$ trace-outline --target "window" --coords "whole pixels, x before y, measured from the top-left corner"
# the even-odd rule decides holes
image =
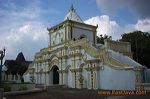
[[[53,40],[53,45],[55,45],[55,42]]]
[[[78,38],[80,39],[87,38],[86,35],[82,35]]]

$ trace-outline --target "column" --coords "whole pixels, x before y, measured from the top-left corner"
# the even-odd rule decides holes
[[[38,71],[36,74],[36,82],[38,85]]]
[[[134,69],[135,71],[135,89],[138,89],[143,90],[142,86],[136,84],[142,83],[142,78],[141,73],[142,75],[141,71],[142,73],[142,68],[138,68],[140,67]]]
[[[64,84],[62,82],[62,74],[63,73],[59,72],[59,85],[60,85]]]
[[[95,70],[93,73],[93,88],[96,89],[97,89],[97,72]]]
[[[50,86],[53,85],[53,76],[51,70],[49,73],[49,79],[48,77],[49,81],[49,84]]]
[[[62,73],[63,79],[63,85],[65,85],[65,73],[64,72]]]
[[[68,85],[68,73],[64,73],[65,75],[65,85],[69,86]]]
[[[90,89],[91,89],[91,75],[89,71],[88,72],[88,77],[87,86],[88,84],[87,88]]]
[[[71,72],[72,74],[72,88],[76,88],[75,79],[76,79],[75,76],[75,72]]]
[[[49,72],[46,72],[46,85],[49,86]]]
[[[92,69],[91,71],[91,89],[95,88],[94,87],[94,79],[93,81],[94,77]]]

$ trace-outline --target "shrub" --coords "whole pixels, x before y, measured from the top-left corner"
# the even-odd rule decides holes
[[[18,90],[18,91],[27,90],[27,87],[25,86],[21,86]]]
[[[4,92],[8,92],[11,91],[11,86],[8,84],[3,84],[2,88],[3,87],[4,88]]]

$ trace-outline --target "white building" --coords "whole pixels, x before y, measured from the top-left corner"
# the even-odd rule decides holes
[[[63,85],[73,88],[78,88],[99,89],[122,90],[134,90],[139,87],[136,85],[142,83],[142,78],[143,67],[138,63],[134,61],[131,57],[131,48],[130,43],[124,42],[119,42],[108,40],[105,41],[105,45],[97,44],[96,33],[97,26],[93,26],[91,25],[85,24],[77,14],[72,5],[68,13],[65,17],[63,22],[53,27],[47,29],[49,32],[49,47],[42,49],[36,53],[34,61],[29,69],[30,74],[35,80],[35,84],[43,84],[49,86],[56,84]]]

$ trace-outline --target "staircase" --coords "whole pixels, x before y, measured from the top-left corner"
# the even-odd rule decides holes
[[[69,44],[70,47],[75,47],[80,46],[90,55],[95,58],[100,58],[102,61],[107,63],[108,64],[117,68],[124,67],[131,67],[129,65],[122,63],[111,56],[109,54],[105,48],[101,48],[101,49],[96,48],[93,46],[92,45],[92,44],[88,39],[84,38],[79,40],[74,41],[70,41]]]
[[[61,88],[67,88],[67,86],[65,85],[54,84],[56,85],[48,86],[46,87],[49,88],[58,88],[56,89]]]
[[[69,46],[72,47],[80,46],[89,54],[94,57],[97,57],[98,55],[99,50],[96,48],[92,46],[91,42],[87,41],[89,40],[85,38],[75,41],[73,41],[69,42]]]

